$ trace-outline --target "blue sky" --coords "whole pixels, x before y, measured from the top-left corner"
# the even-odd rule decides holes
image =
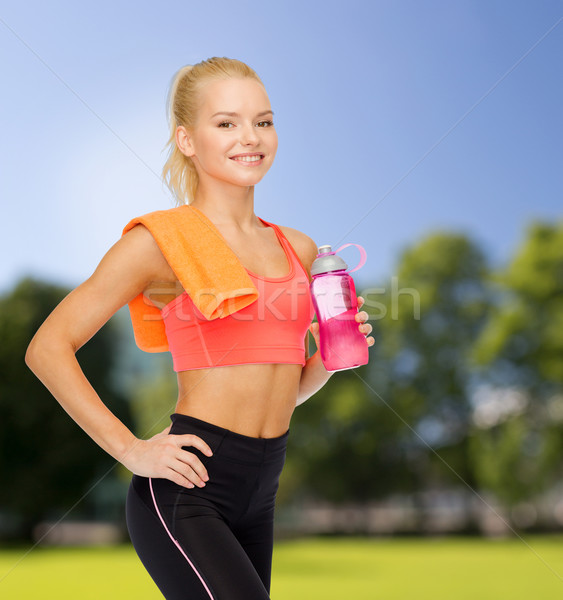
[[[274,112],[279,146],[274,166],[255,190],[255,213],[264,219],[303,230],[319,244],[357,242],[367,249],[368,263],[355,275],[360,286],[383,282],[392,275],[399,251],[436,229],[465,232],[482,245],[494,265],[502,265],[520,244],[530,219],[557,220],[562,218],[563,88],[560,65],[563,48],[563,5],[554,1],[452,1],[246,2],[104,2],[28,2],[5,4],[0,8],[0,45],[2,88],[0,99],[0,193],[4,218],[1,238],[0,291],[8,290],[22,274],[30,274],[74,287],[87,278],[133,216],[173,206],[172,196],[159,179],[168,135],[164,103],[170,78],[178,68],[216,55],[237,58],[251,65],[264,81]],[[344,250],[343,257],[352,265],[357,259],[354,249]]]

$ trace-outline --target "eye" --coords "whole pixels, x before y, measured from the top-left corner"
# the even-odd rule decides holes
[[[219,127],[223,127],[225,125],[232,125],[232,123],[230,122],[222,122],[217,126]],[[227,128],[229,127],[224,127]]]
[[[263,121],[258,124],[259,126],[263,124],[263,123],[267,124],[267,127],[270,127],[274,125],[273,121],[271,120],[265,120],[267,121]]]

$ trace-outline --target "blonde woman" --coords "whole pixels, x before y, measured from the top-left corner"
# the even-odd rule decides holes
[[[177,71],[169,91],[170,153],[162,174],[180,205],[131,222],[120,239],[107,252],[92,275],[61,302],[40,327],[29,346],[25,361],[70,415],[102,448],[133,473],[126,506],[128,531],[140,559],[166,598],[249,600],[269,598],[273,542],[274,503],[284,459],[293,409],[319,390],[330,378],[317,352],[309,357],[306,341],[309,330],[318,344],[318,330],[309,292],[310,268],[318,247],[310,237],[291,227],[277,226],[254,215],[254,187],[272,166],[278,144],[271,107],[263,82],[251,68],[238,60],[215,57]],[[159,313],[166,340],[146,342],[150,351],[170,349],[178,382],[178,399],[170,428],[147,440],[138,439],[111,413],[85,377],[74,355],[126,302],[138,320],[136,334],[151,321],[141,323],[136,312],[150,306]],[[238,308],[209,319],[200,318],[207,307],[196,291],[188,294],[184,270],[197,261],[207,269],[224,249],[236,261],[223,277],[238,275],[251,281],[250,295]],[[182,255],[182,249],[202,241],[177,224],[189,214],[217,243],[204,252]],[[355,316],[369,346],[374,343],[366,311]],[[155,214],[161,218],[159,238],[147,224]],[[133,304],[142,297],[145,307]],[[189,246],[176,242],[175,234]]]

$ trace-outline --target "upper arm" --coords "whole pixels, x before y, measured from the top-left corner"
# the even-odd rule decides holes
[[[120,238],[106,253],[91,276],[66,296],[55,308],[37,331],[30,344],[30,348],[35,344],[43,345],[47,348],[62,344],[71,346],[75,352],[89,340],[109,319],[115,312],[147,288],[151,281],[157,278],[164,258],[150,232],[143,225],[134,227]]]

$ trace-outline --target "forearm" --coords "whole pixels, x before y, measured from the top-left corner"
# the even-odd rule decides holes
[[[136,441],[136,437],[105,405],[85,376],[70,345],[61,344],[55,345],[30,347],[26,356],[26,363],[74,421],[103,449],[118,461],[123,462]]]
[[[319,351],[316,351],[311,357],[307,359],[306,363],[302,371],[301,376],[296,406],[300,405],[322,388],[327,382],[333,373],[326,370],[323,364]]]

